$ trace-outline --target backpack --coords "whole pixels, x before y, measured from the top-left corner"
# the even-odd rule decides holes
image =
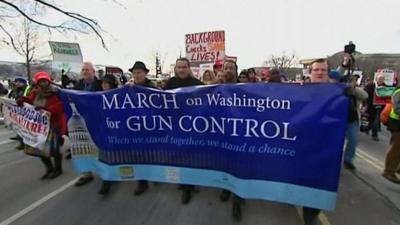
[[[388,104],[387,102],[384,108],[381,113],[380,117],[381,121],[384,125],[388,125],[389,120],[391,111],[392,111],[393,107],[392,102],[389,102]]]

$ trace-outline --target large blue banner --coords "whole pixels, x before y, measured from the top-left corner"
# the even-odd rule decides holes
[[[61,92],[69,117],[68,127],[72,146],[74,165],[78,172],[93,171],[106,180],[142,180],[210,186],[229,190],[244,198],[271,200],[323,209],[332,210],[335,206],[348,108],[348,99],[343,93],[343,86],[331,84],[273,84],[258,83],[254,84],[219,85],[183,88],[167,91],[128,86],[107,92],[91,93],[65,90]]]

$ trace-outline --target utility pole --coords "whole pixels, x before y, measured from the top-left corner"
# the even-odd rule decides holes
[[[162,71],[161,65],[160,58],[158,51],[156,53],[156,77],[157,79],[160,75],[161,77]]]

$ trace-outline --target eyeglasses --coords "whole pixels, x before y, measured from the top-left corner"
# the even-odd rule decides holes
[[[239,79],[246,79],[246,77],[244,76],[239,76]]]

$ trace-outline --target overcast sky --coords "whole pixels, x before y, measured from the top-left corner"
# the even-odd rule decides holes
[[[83,52],[84,60],[96,63],[119,66],[126,70],[137,60],[141,60],[149,64],[154,62],[151,57],[154,50],[158,50],[165,56],[164,69],[169,68],[181,51],[184,55],[184,35],[189,33],[219,30],[226,30],[226,55],[238,56],[238,63],[241,68],[253,66],[260,66],[267,57],[272,54],[279,54],[284,51],[288,53],[294,52],[301,58],[325,57],[343,49],[344,44],[351,40],[357,45],[357,50],[366,53],[400,53],[400,0],[287,0],[203,0],[199,1],[183,0],[119,0],[126,8],[122,7],[110,0],[69,0],[67,1],[56,1],[61,7],[78,12],[98,20],[104,29],[114,36],[105,35],[110,51],[105,51],[98,40],[93,36],[80,36],[76,39],[72,37],[66,38],[59,35],[53,35],[52,40],[79,42]],[[3,48],[0,51],[0,60],[19,61],[24,60]],[[50,14],[46,18],[51,21],[59,19]],[[49,47],[44,47],[41,56],[50,51]]]

